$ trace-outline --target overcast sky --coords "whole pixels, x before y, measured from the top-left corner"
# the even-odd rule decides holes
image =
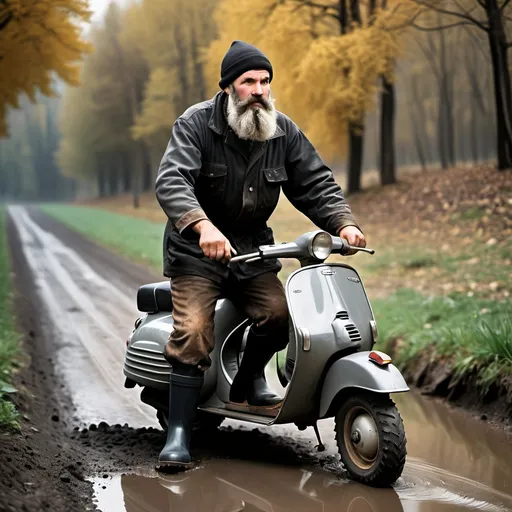
[[[93,16],[92,21],[98,21],[102,16],[108,7],[110,0],[89,0],[90,9],[94,12]],[[127,0],[117,0],[118,5],[122,6]]]
[[[91,9],[94,13],[93,16],[93,20],[95,21],[99,19],[108,5],[108,1],[106,0],[89,0],[89,4]]]

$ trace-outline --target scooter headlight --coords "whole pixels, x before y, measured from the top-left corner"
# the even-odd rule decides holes
[[[332,237],[326,232],[318,232],[312,239],[309,246],[309,253],[315,258],[323,261],[330,255],[333,245]]]

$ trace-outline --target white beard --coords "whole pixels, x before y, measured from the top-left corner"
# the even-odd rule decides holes
[[[233,89],[231,89],[231,94],[228,95],[227,114],[227,121],[229,125],[240,139],[245,139],[263,142],[269,139],[275,134],[277,127],[277,111],[275,110],[273,98],[269,95],[268,100],[264,98],[258,100],[263,104],[263,108],[259,107],[250,107],[254,100],[252,99],[243,101],[238,97]]]

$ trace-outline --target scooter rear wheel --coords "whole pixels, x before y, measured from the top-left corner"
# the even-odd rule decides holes
[[[397,408],[394,403],[387,394],[362,392],[356,395],[352,396],[342,403],[335,418],[336,439],[341,459],[349,475],[355,480],[370,486],[379,487],[389,486],[399,478],[403,470],[406,456],[406,438],[403,423]]]

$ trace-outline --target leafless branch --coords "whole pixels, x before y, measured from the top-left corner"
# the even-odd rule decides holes
[[[460,4],[459,0],[452,0],[463,14],[467,16],[471,17],[471,13],[476,9],[476,6],[471,9],[472,10],[467,10],[465,7]]]
[[[503,11],[510,2],[510,0],[505,0],[505,1],[501,7],[500,10],[500,12],[504,12]]]
[[[9,23],[12,19],[13,17],[12,10],[9,8],[3,8],[0,12],[0,30],[3,30]],[[1,2],[1,4],[5,4],[5,2]]]
[[[428,63],[430,66],[435,76],[438,84],[440,80],[440,74],[436,60],[435,55],[435,51],[436,50],[432,51],[432,42],[433,41],[429,40],[429,47],[425,46],[422,41],[418,40],[416,41],[420,49],[426,58]]]
[[[389,26],[388,25],[387,30],[391,32],[396,30],[400,30],[408,27],[412,25],[417,18],[427,10],[425,9],[418,9],[416,13],[415,13],[408,19],[403,23],[399,25]],[[398,10],[399,9],[398,5],[394,5],[391,11],[391,17],[390,15],[391,19]]]
[[[318,16],[317,14],[317,19],[321,17],[328,17],[334,19],[339,22],[339,15],[334,12],[328,12],[327,9],[322,9],[322,11]],[[296,12],[302,8],[309,5],[303,3],[299,3],[293,10],[293,12]]]
[[[429,1],[425,0],[415,0],[416,3],[439,13],[456,17],[470,22],[484,31],[488,32],[489,28],[487,27],[481,22],[469,14],[465,12],[463,13],[443,8],[433,4]]]
[[[430,32],[434,32],[440,30],[448,29],[464,25],[473,25],[473,23],[468,21],[461,21],[459,22],[454,22],[456,23],[441,26],[431,27],[424,27],[419,25],[415,23],[411,23],[411,26],[421,31]]]
[[[297,10],[303,7],[309,7],[314,9],[318,9],[326,13],[335,14],[339,14],[339,9],[334,5],[319,4],[311,0],[292,0],[292,2],[297,4]]]
[[[262,26],[267,22],[277,8],[278,6],[283,4],[285,0],[277,0],[267,8],[265,13],[264,14],[262,22]]]

